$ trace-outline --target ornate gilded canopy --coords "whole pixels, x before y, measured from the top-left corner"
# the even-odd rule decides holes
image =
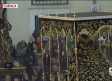
[[[58,59],[60,60],[60,52],[59,45],[60,47],[59,39],[59,35],[64,31],[66,39],[67,42],[68,38],[68,34],[75,35],[75,51],[73,55],[75,56],[73,57],[72,55],[73,61],[68,61],[68,54],[67,57],[67,81],[72,81],[71,79],[73,78],[74,80],[75,81],[79,81],[78,78],[79,80],[78,73],[78,69],[81,69],[79,68],[78,67],[78,61],[79,63],[78,58],[79,58],[78,54],[78,51],[81,51],[78,49],[77,42],[77,37],[78,39],[77,35],[81,34],[79,33],[84,31],[82,31],[83,29],[87,30],[87,31],[90,35],[90,37],[99,32],[101,30],[99,29],[106,28],[112,28],[112,13],[106,12],[86,12],[84,13],[72,13],[58,14],[54,15],[56,14],[49,14],[49,13],[46,15],[42,15],[41,12],[39,16],[38,16],[40,24],[41,32],[41,44],[42,42],[42,38],[43,34],[49,37],[49,47],[50,45],[51,40],[50,42],[51,35],[52,37],[54,33],[57,34],[57,41],[58,57],[59,55]],[[74,79],[74,75],[73,77],[71,75],[69,76],[68,77],[69,73],[74,72],[72,75],[76,74],[76,80]],[[68,52],[67,43],[66,41],[66,53]],[[71,65],[75,66],[72,69],[74,70],[70,70],[71,66],[70,68]],[[52,78],[51,74],[52,72],[50,69],[50,79]],[[108,38],[108,45],[110,44]],[[60,72],[60,66],[59,67],[59,74]],[[44,69],[43,71],[43,77],[44,75]],[[43,46],[41,48],[43,51]],[[98,44],[101,45],[101,42]],[[86,47],[85,45],[84,49]],[[51,69],[51,64],[50,67]],[[90,46],[89,48],[91,48]],[[60,61],[59,64],[60,65]],[[61,81],[60,79],[59,81]]]
[[[66,33],[67,33],[69,29],[72,31],[74,31],[74,27],[75,27],[77,34],[84,28],[86,28],[87,29],[89,33],[93,34],[98,30],[99,30],[100,27],[106,27],[104,26],[109,27],[111,27],[112,23],[112,13],[108,12],[87,12],[83,13],[74,13],[76,14],[72,13],[58,14],[49,14],[48,12],[48,15],[44,15],[40,14],[39,16],[40,24],[41,29],[43,26],[46,33],[49,29],[51,26],[51,30],[57,29],[57,31],[61,31],[61,29],[64,29]]]

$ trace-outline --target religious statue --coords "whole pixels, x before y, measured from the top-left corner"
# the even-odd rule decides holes
[[[10,31],[12,27],[10,23],[6,20],[4,16],[6,9],[2,8],[0,8],[0,63],[10,62],[11,60],[11,54],[13,46],[12,43],[11,37],[9,36],[9,32],[7,31]]]
[[[92,38],[89,33],[86,29],[82,30],[78,37],[77,52],[77,59],[75,54],[74,53],[71,59],[69,61],[68,67],[68,71],[67,71],[68,73],[69,81],[112,81],[112,77],[109,74],[109,64],[103,57],[100,53],[98,49],[97,49],[93,43]]]

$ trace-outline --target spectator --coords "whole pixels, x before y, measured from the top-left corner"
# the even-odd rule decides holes
[[[75,42],[71,42],[71,49],[74,49],[75,47]]]
[[[31,81],[36,81],[37,77],[34,73],[31,77]]]
[[[36,41],[39,49],[40,47],[41,49],[41,37],[39,37],[41,36],[37,37],[37,41]]]
[[[108,57],[107,48],[105,47],[103,47],[102,52],[102,54],[104,58],[107,62],[109,62]]]
[[[21,43],[24,49],[26,47],[27,45],[27,44],[24,39],[23,41],[22,39]]]
[[[72,55],[73,52],[70,48],[67,53],[68,55],[68,59],[70,59]]]
[[[20,80],[17,76],[16,78],[15,76],[14,81],[20,81]]]
[[[59,73],[59,67],[57,65],[53,65],[52,69],[53,67],[54,77],[54,81],[58,81],[58,75],[59,77],[58,71]]]
[[[56,58],[52,58],[52,65],[58,65],[58,60]]]
[[[53,45],[52,50],[52,57],[54,58],[58,58],[58,55],[57,46],[54,47]]]
[[[5,80],[6,81],[12,81],[12,79],[11,75],[6,75]]]
[[[64,81],[64,72],[61,72],[61,81]]]
[[[38,48],[36,43],[35,42],[31,43],[33,44],[33,49],[31,53],[31,56],[33,65],[37,64],[36,63],[36,59],[37,51],[36,51]]]
[[[30,52],[31,51],[33,50],[33,45],[31,44],[35,41],[33,41],[33,37],[31,36],[30,35],[30,40],[28,44],[28,48]]]
[[[98,49],[99,47],[99,40],[98,42],[99,35],[98,34],[93,37],[93,42]]]
[[[50,58],[49,51],[47,51],[44,55],[44,63],[47,67],[48,66],[50,65]]]
[[[24,74],[23,79],[24,77],[23,81],[30,81],[27,74]]]
[[[64,39],[61,39],[61,43],[60,54],[60,59],[62,59],[62,56],[65,55],[66,55],[66,38],[62,38]]]
[[[107,32],[105,31],[103,31],[103,36],[102,36],[97,40],[101,40],[102,41],[102,45],[106,46],[107,42]]]
[[[37,44],[34,42],[33,43],[33,50],[37,50],[38,48]]]

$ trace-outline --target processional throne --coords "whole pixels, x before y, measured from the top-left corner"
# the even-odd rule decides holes
[[[83,31],[84,31],[88,32],[91,39],[92,41],[92,37],[93,37],[97,34],[98,34],[100,38],[100,30],[104,28],[106,28],[106,30],[108,33],[108,46],[107,44],[108,50],[108,56],[110,56],[110,40],[109,35],[110,35],[108,31],[109,31],[110,28],[112,28],[112,13],[106,12],[96,12],[78,13],[74,13],[56,14],[52,14],[52,15],[48,13],[48,15],[42,15],[41,11],[39,17],[39,18],[41,29],[41,41],[42,43],[42,39],[43,35],[44,35],[48,36],[49,40],[49,47],[50,45],[52,35],[53,37],[56,33],[57,36],[56,41],[57,41],[57,45],[59,65],[59,75],[58,77],[59,81],[63,81],[61,79],[61,75],[60,58],[60,42],[59,38],[62,32],[64,32],[65,33],[66,41],[68,40],[68,35],[71,35],[72,38],[75,37],[75,47],[74,54],[73,54],[71,59],[69,60],[67,54],[67,65],[66,76],[66,80],[64,81],[90,81],[88,80],[95,81],[111,81],[112,79],[112,78],[109,74],[110,57],[109,58],[109,63],[107,63],[105,59],[102,56],[100,52],[101,52],[101,40],[99,40],[99,48],[96,48],[92,47],[95,49],[94,53],[95,51],[96,56],[91,53],[92,54],[89,54],[86,52],[88,49],[88,45],[90,49],[91,47],[91,46],[87,44],[88,39],[87,41],[80,44],[82,44],[82,49],[85,48],[87,48],[86,51],[84,51],[80,50],[81,46],[80,48],[79,45],[77,45],[79,41],[78,38]],[[80,51],[82,51],[82,54],[88,54],[88,55],[87,58],[94,59],[98,58],[97,61],[91,61],[86,59],[81,59],[80,57],[82,56],[78,55]],[[51,51],[50,53],[50,78],[52,81],[52,77],[51,60]],[[81,63],[79,62],[83,61],[85,60],[85,65],[86,63],[87,67],[83,67],[84,63]],[[99,74],[95,73],[97,75],[92,75],[96,70],[96,68],[99,72]],[[45,76],[45,73],[44,69],[43,70],[43,79],[45,79],[44,74]],[[67,41],[66,43],[66,52],[68,52]],[[85,74],[89,76],[85,76],[83,73],[85,70]],[[101,66],[97,66],[97,64],[101,64]],[[43,51],[43,44],[41,48]],[[89,67],[91,67],[92,70],[91,71]],[[43,63],[43,68],[44,68],[44,62]],[[86,47],[84,45],[85,43]],[[50,48],[49,50],[51,50]],[[91,51],[93,51],[92,49]],[[99,58],[99,62],[98,60]],[[43,59],[43,56],[42,57]],[[95,76],[97,77],[94,77]]]
[[[3,77],[8,74],[10,74],[17,75],[15,74],[19,75],[17,74],[21,75],[21,73],[25,73],[26,69],[25,67],[13,67],[13,64],[11,56],[12,51],[13,47],[11,40],[11,38],[9,34],[9,32],[12,28],[11,24],[6,20],[4,15],[6,10],[7,9],[1,8],[0,11],[0,76]]]

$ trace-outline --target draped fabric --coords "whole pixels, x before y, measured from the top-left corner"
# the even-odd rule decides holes
[[[78,43],[77,46],[78,50],[77,57],[78,64],[78,68],[76,68],[76,58],[74,53],[72,57],[69,61],[69,70],[68,70],[70,81],[77,81],[75,80],[76,76],[76,70],[78,71],[78,75],[79,81],[112,81],[112,77],[110,76],[109,75],[109,63],[107,62],[106,61],[100,53],[99,51],[94,45],[91,39],[87,38],[88,39],[82,38],[80,35],[79,39],[80,38]]]

